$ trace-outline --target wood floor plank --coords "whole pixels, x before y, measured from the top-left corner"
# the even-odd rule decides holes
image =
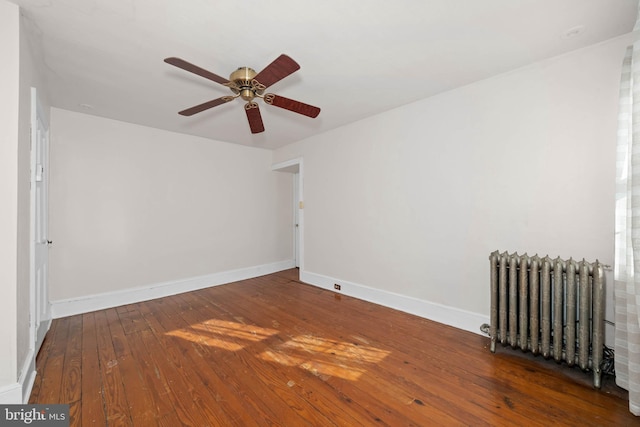
[[[36,377],[32,389],[29,401],[30,404],[35,403],[38,399],[41,389],[44,366],[46,366],[46,361],[51,352],[50,348],[54,340],[55,333],[58,322],[53,322],[43,341],[41,348],[36,357]]]
[[[233,425],[240,418],[237,413],[229,410],[228,400],[234,401],[236,396],[222,397],[227,395],[222,389],[220,380],[206,363],[202,359],[191,341],[181,342],[183,335],[172,334],[175,330],[179,330],[187,326],[179,316],[169,317],[164,313],[156,312],[148,321],[160,345],[165,348],[166,360],[175,366],[176,371],[180,371],[183,378],[190,386],[189,393],[199,396],[202,401],[208,401],[212,403],[204,409],[199,409],[199,412],[207,412],[208,418],[216,425]]]
[[[380,426],[471,425],[478,426],[543,425],[638,425],[640,420],[629,413],[625,394],[609,378],[602,382],[608,387],[600,391],[592,389],[590,375],[515,351],[499,348],[495,355],[488,350],[488,338],[298,282],[296,268],[253,279],[62,319],[55,319],[37,358],[37,375],[30,399],[31,403],[70,403],[71,425],[192,426]]]
[[[144,344],[143,334],[152,334],[151,330],[146,330],[133,333],[129,336],[129,342],[133,357],[137,360],[141,370],[141,376],[147,390],[151,396],[152,405],[149,409],[154,412],[158,424],[161,424],[163,419],[172,419],[171,413],[175,415],[175,407],[172,393],[169,385],[164,378],[160,378],[160,373],[151,357],[149,357],[148,349]]]
[[[82,336],[81,389],[81,403],[78,418],[72,420],[72,422],[78,419],[78,423],[72,423],[72,425],[92,425],[99,426],[106,425],[106,416],[104,404],[104,393],[101,374],[97,338],[97,332],[94,312],[90,312],[82,315],[83,323]]]
[[[123,381],[122,374],[114,348],[114,342],[110,332],[109,321],[109,315],[114,309],[103,310],[95,313],[96,326],[96,331],[98,346],[98,352],[104,400],[104,404],[108,424],[113,423],[117,425],[128,426],[132,425],[131,415],[126,397],[126,392],[123,387]]]
[[[121,326],[127,336],[132,333],[141,331],[149,328],[149,326],[142,315],[136,304],[116,308],[120,321]]]
[[[112,339],[115,353],[122,375],[123,386],[125,393],[131,418],[133,425],[139,425],[152,426],[157,425],[157,418],[154,409],[153,397],[151,394],[142,374],[143,369],[138,361],[146,355],[142,354],[133,355],[128,337],[131,336],[125,333],[124,324],[130,324],[126,321],[123,325],[121,313],[117,310],[111,310],[107,312],[107,318]]]
[[[66,342],[65,356],[64,361],[61,388],[61,400],[65,402],[70,402],[74,403],[79,401],[81,397],[81,389],[80,385],[81,379],[82,351],[82,315],[69,317],[69,327],[68,338]]]
[[[215,415],[208,405],[202,404],[202,397],[194,392],[194,386],[184,377],[184,369],[173,364],[167,357],[167,346],[159,342],[156,336],[149,332],[141,331],[140,335],[148,353],[148,357],[152,360],[156,375],[165,381],[164,390],[170,393],[175,410],[179,418],[184,425],[196,426],[207,425],[207,416],[215,420]]]
[[[58,321],[55,330],[55,334],[48,349],[49,353],[44,364],[42,378],[38,398],[38,402],[44,402],[52,404],[65,403],[61,397],[61,385],[63,377],[63,368],[67,341],[69,337],[70,318],[65,318]]]

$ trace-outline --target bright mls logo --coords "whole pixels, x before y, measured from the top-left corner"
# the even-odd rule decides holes
[[[47,427],[69,427],[69,405],[58,405],[0,405],[0,426],[26,426],[24,425]]]

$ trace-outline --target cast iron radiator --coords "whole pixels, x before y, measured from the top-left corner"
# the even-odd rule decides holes
[[[491,352],[495,353],[497,343],[527,352],[531,351],[535,355],[541,354],[544,358],[579,366],[584,371],[593,370],[594,388],[601,388],[601,365],[604,349],[604,267],[599,262],[589,263],[584,260],[577,262],[572,259],[566,260],[532,256],[496,252],[490,254],[491,307],[490,322]]]

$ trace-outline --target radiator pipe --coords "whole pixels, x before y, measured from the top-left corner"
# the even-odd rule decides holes
[[[529,281],[528,273],[527,269],[519,269],[520,273],[519,282],[520,286],[519,287],[519,317],[518,322],[519,326],[520,338],[518,342],[522,350],[526,352],[528,349],[528,331],[529,309],[528,305]],[[522,257],[528,258],[527,253]]]
[[[593,293],[594,297],[593,304],[593,318],[598,320],[593,320],[593,342],[592,347],[595,349],[604,349],[604,274],[603,269],[597,259],[594,266],[595,273],[593,275]],[[597,389],[601,387],[601,379],[602,373],[601,369],[603,358],[603,351],[593,351],[594,379],[594,385]]]
[[[566,359],[569,366],[574,366],[576,357],[576,327],[577,287],[575,278],[576,276],[576,264],[571,257],[567,265],[567,284],[566,323],[567,323],[566,338]]]
[[[564,299],[564,290],[562,286],[554,286],[553,305],[553,316],[554,321],[553,328],[553,345],[554,350],[553,352],[555,362],[561,362],[563,358],[562,352],[563,326],[563,310],[565,302]],[[562,260],[558,257],[554,262],[554,284],[562,283],[563,276],[562,265]]]
[[[579,336],[578,342],[581,344],[578,350],[579,360],[579,365],[582,370],[587,369],[588,355],[589,357],[590,327],[589,323],[581,320],[590,318],[591,304],[591,289],[587,262],[583,259],[579,264],[579,280],[580,284],[579,295],[580,300],[579,307],[579,320],[580,318],[578,334]]]
[[[500,259],[499,282],[499,301],[501,302],[499,305],[499,321],[500,341],[504,346],[507,342],[507,330],[508,332],[507,318],[507,257],[503,254]]]
[[[539,268],[541,264],[540,258],[536,255],[531,258],[530,265],[530,309],[531,317],[530,322],[532,331],[539,331],[540,329],[539,311],[540,303]],[[529,346],[535,356],[539,353],[539,333],[531,334],[531,338]]]
[[[518,258],[517,253],[512,257],[510,258],[509,265],[509,285],[508,289],[509,299],[509,305],[508,309],[509,315],[509,325],[513,325],[509,327],[509,342],[514,349],[518,347],[518,342],[517,338],[518,330],[516,326],[518,322],[518,269],[516,266],[516,258]]]
[[[491,297],[491,306],[490,317],[489,334],[491,338],[491,345],[490,349],[492,353],[495,353],[496,347],[498,323],[498,270],[497,266],[498,260],[498,251],[492,253],[490,259],[490,275]]]
[[[550,278],[551,268],[551,260],[546,256],[542,261],[541,297],[541,304],[542,342],[541,349],[543,357],[547,358],[550,356],[551,348],[551,282]]]

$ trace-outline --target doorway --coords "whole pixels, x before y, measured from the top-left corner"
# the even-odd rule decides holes
[[[303,163],[302,158],[298,158],[272,165],[272,170],[278,172],[291,173],[293,182],[293,193],[292,197],[293,203],[292,210],[293,208],[293,243],[295,266],[303,272],[304,264],[304,211],[303,184],[304,180],[303,175]]]

